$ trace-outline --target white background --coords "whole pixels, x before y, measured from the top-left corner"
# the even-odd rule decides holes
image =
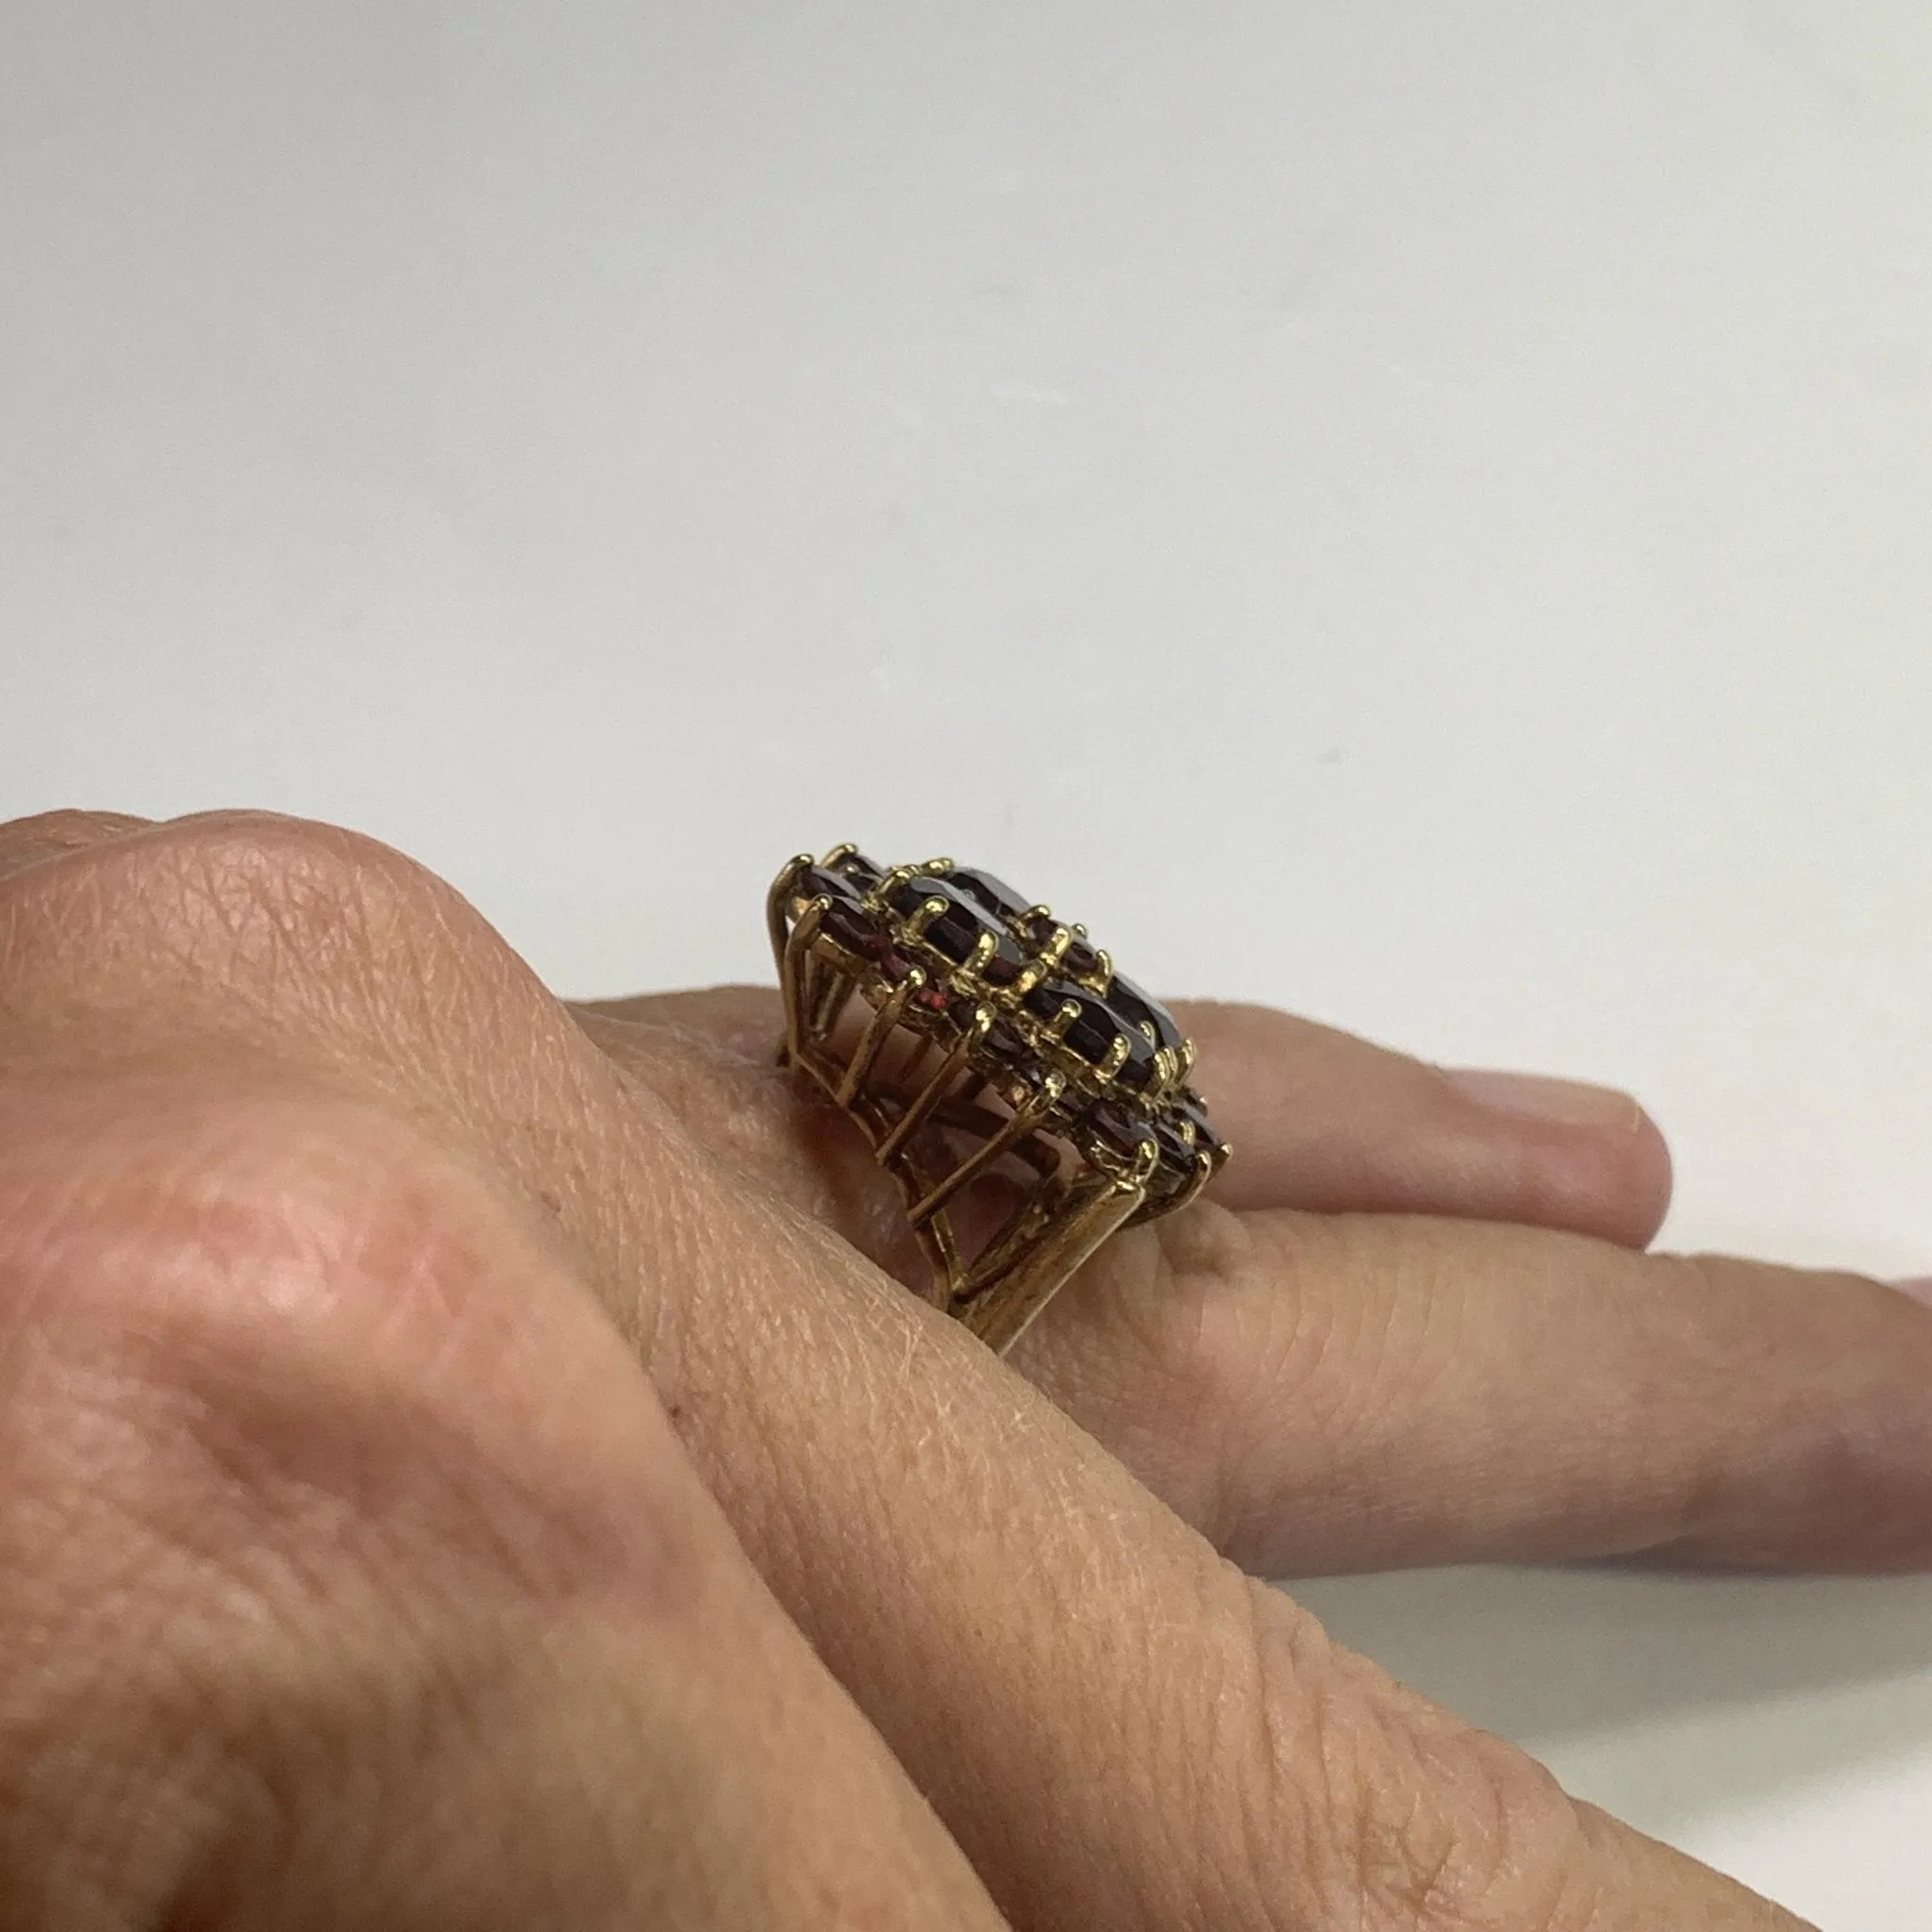
[[[72,802],[158,814],[252,802],[363,826],[451,875],[563,991],[765,974],[760,893],[783,857],[851,836],[892,857],[952,850],[1076,909],[1150,982],[1275,1000],[1451,1061],[1556,1069],[1635,1087],[1673,1135],[1681,1197],[1665,1240],[1902,1272],[1932,1271],[1932,15],[1920,0],[1369,0],[1369,4],[423,4],[423,0],[11,0],[0,31],[0,815]],[[1932,1585],[1452,1572],[1308,1590],[1337,1633],[1550,1758],[1571,1785],[1841,1929],[1932,1928]]]

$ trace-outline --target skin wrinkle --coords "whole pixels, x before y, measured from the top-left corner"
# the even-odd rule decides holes
[[[93,1620],[114,1634],[107,1641],[77,1641],[71,1613],[61,1618],[67,1669],[58,1668],[61,1649],[42,1650],[41,1668],[14,1681],[37,1691],[44,1703],[51,1694],[58,1707],[78,1696],[97,1705],[125,1695],[125,1685],[109,1686],[99,1679],[100,1662],[114,1656],[117,1644],[125,1642],[130,1630],[149,1629],[157,1640],[180,1624],[175,1607],[190,1597],[192,1590],[221,1579],[219,1571],[179,1544],[158,1540],[143,1510],[117,1508],[115,1498],[92,1482],[77,1491],[77,1504],[91,1516],[113,1515],[114,1521],[105,1526],[107,1546],[115,1551],[124,1570],[123,1584],[101,1606]],[[23,1735],[16,1697],[11,1720],[5,1724],[12,1742],[4,1758],[19,1775],[33,1765],[37,1756],[31,1732]],[[97,1835],[105,1839],[112,1829],[119,1859],[125,1861],[131,1856],[125,1830],[112,1826],[121,1804],[108,1790],[93,1808],[104,1816]],[[192,1709],[196,1680],[192,1672],[175,1680],[173,1695]],[[206,1727],[191,1724],[175,1750],[178,1757],[206,1736]],[[198,1781],[182,1784],[177,1772],[171,1783],[179,1802],[199,1789]],[[23,1439],[35,1446],[25,1462],[29,1471],[44,1439],[29,1428]],[[75,1501],[66,1506],[70,1531],[58,1548],[73,1548]],[[54,1735],[68,1736],[71,1724],[62,1722]],[[98,1532],[83,1543],[105,1540]],[[6,1719],[6,1706],[0,1703],[0,1719]],[[5,1519],[0,1517],[0,1537],[5,1534]],[[18,1800],[6,1811],[19,1811]]]
[[[1324,1759],[1332,1766],[1327,1789],[1356,1803],[1352,1815],[1330,1814],[1329,1841],[1354,1851],[1355,1866],[1335,1873],[1338,1911],[1354,1909],[1372,1932],[1413,1932],[1413,1928],[1440,1927],[1446,1932],[1556,1925],[1547,1904],[1569,1860],[1561,1847],[1575,1835],[1574,1807],[1549,1774],[1497,1740],[1461,1726],[1356,1657],[1330,1648],[1311,1681],[1327,1689],[1315,1699],[1313,1724]],[[1455,1793],[1454,1812],[1430,1800],[1438,1791]]]

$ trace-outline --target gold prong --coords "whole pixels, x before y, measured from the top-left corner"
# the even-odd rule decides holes
[[[933,875],[942,875],[955,870],[955,861],[949,857],[940,857],[928,860],[918,869],[923,874]]]
[[[875,1150],[880,1163],[890,1162],[942,1100],[970,1058],[970,1049],[983,1041],[995,1017],[992,1008],[983,1005],[975,1009],[974,1017],[965,1035],[946,1057]]]
[[[906,921],[905,935],[911,940],[920,940],[929,925],[947,910],[948,901],[941,897],[935,896],[924,899]]]
[[[1057,1071],[1049,1074],[1037,1092],[1023,1108],[1017,1109],[1005,1124],[908,1210],[914,1228],[923,1224],[972,1180],[991,1167],[1045,1116],[1058,1101],[1065,1090],[1065,1076]]]
[[[1192,1174],[1185,1189],[1163,1212],[1175,1211],[1191,1204],[1198,1196],[1214,1174],[1217,1165],[1213,1153],[1206,1147],[1196,1149]]]
[[[1049,969],[1044,961],[1036,958],[1025,964],[1007,992],[1009,1002],[1016,1006],[1024,1003],[1026,998],[1046,976]]]
[[[959,1274],[962,1264],[946,1224],[941,1220],[933,1220],[912,1230],[927,1263],[929,1279],[914,1291],[929,1305],[944,1311],[949,1304],[952,1283]]]
[[[795,855],[780,871],[768,894],[768,928],[774,951],[774,964],[782,967],[786,952],[788,915],[794,887],[801,874],[815,863],[811,854]]]
[[[781,958],[781,984],[787,1024],[787,1046],[790,1056],[796,1059],[805,1037],[802,999],[805,972],[811,946],[825,912],[833,903],[828,895],[821,895],[807,904],[784,943]]]
[[[981,975],[997,950],[998,937],[990,929],[982,932],[974,943],[973,952],[966,963],[968,969],[976,975]]]
[[[965,1325],[998,1354],[1006,1353],[1045,1305],[1054,1291],[1143,1203],[1145,1189],[1132,1181],[1111,1181],[1097,1174],[1069,1194],[1037,1241],[1015,1263],[954,1310]]]
[[[1073,932],[1065,926],[1057,925],[1049,938],[1041,947],[1040,957],[1041,963],[1050,970],[1057,968],[1073,941]]]
[[[916,868],[909,866],[900,866],[893,868],[881,876],[877,884],[865,895],[863,904],[874,911],[887,909],[891,895],[916,874]]]
[[[1043,903],[1037,903],[1028,908],[1023,916],[1024,923],[1038,924],[1050,924],[1054,923],[1051,908]]]
[[[1095,948],[1096,966],[1089,979],[1094,991],[1105,995],[1111,986],[1113,974],[1113,962],[1110,955],[1105,948]]]
[[[923,1031],[913,1031],[910,1036],[911,1049],[902,1060],[895,1079],[899,1085],[909,1083],[920,1068],[936,1048],[937,1041],[932,1034]]]
[[[835,1097],[841,1108],[849,1107],[870,1073],[912,995],[927,982],[924,968],[915,966],[872,1014],[839,1085]]]
[[[1052,1019],[1042,1030],[1046,1037],[1058,1041],[1062,1041],[1070,1026],[1080,1017],[1081,1009],[1076,1002],[1068,1000],[1061,1003]]]
[[[1116,1035],[1098,1069],[1099,1076],[1106,1081],[1111,1081],[1125,1063],[1131,1051],[1131,1042],[1124,1033]]]
[[[830,869],[836,867],[844,859],[854,855],[858,850],[855,842],[847,841],[839,844],[830,849],[819,862],[824,868]]]
[[[839,1015],[849,999],[856,983],[852,975],[833,969],[821,958],[817,963],[824,979],[805,1014],[808,1039],[821,1043],[829,1038]]]
[[[1198,1050],[1195,1042],[1191,1037],[1183,1039],[1179,1050],[1179,1076],[1184,1078],[1191,1074],[1195,1063]]]
[[[1155,1054],[1153,1080],[1150,1084],[1150,1098],[1159,1097],[1180,1078],[1178,1056],[1173,1048],[1162,1047]]]

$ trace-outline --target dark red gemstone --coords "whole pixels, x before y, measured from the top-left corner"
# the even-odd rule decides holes
[[[858,904],[861,895],[861,889],[837,870],[812,866],[805,869],[795,889],[798,894],[808,899],[826,894],[842,903]]]
[[[1129,1042],[1128,1056],[1115,1075],[1121,1082],[1131,1087],[1141,1088],[1151,1084],[1154,1072],[1155,1048],[1137,1028],[1122,1027]]]
[[[1183,1088],[1156,1124],[1157,1139],[1160,1144],[1162,1164],[1179,1175],[1191,1175],[1199,1151],[1212,1151],[1219,1143],[1219,1136],[1209,1120],[1203,1098],[1191,1088]],[[1194,1139],[1191,1145],[1183,1131],[1183,1124],[1192,1129]]]
[[[1204,1100],[1192,1089],[1184,1089],[1179,1097],[1179,1112],[1193,1125],[1197,1145],[1211,1148],[1219,1144],[1220,1137],[1208,1117]]]
[[[1086,981],[1093,979],[1098,974],[1100,962],[1097,952],[1090,943],[1075,938],[1069,945],[1061,959],[1061,970],[1071,978]]]
[[[1005,1017],[993,1021],[984,1042],[985,1049],[995,1058],[1008,1061],[1022,1061],[1030,1058],[1030,1050],[1019,1031]]]
[[[1130,1058],[1134,1037],[1097,995],[1060,979],[1048,979],[1026,995],[1026,1008],[1047,1021],[1055,1019],[1064,1005],[1072,1003],[1078,1010],[1060,1038],[1073,1052],[1092,1062],[1103,1061],[1123,1031],[1130,1033]]]
[[[991,928],[987,916],[966,897],[951,890],[946,879],[930,875],[916,875],[903,883],[892,894],[890,903],[900,915],[910,918],[926,900],[937,898],[945,902],[943,910],[924,926],[924,936],[926,942],[947,958],[958,964],[969,958],[981,934]]]
[[[1115,973],[1107,999],[1111,1009],[1138,1032],[1143,1024],[1153,1027],[1157,1047],[1178,1050],[1183,1038],[1178,1025],[1163,1006],[1124,975]]]
[[[946,875],[949,882],[973,899],[986,911],[1010,927],[1023,919],[1031,903],[990,873],[972,868],[957,868]]]
[[[814,867],[806,872],[798,885],[800,894],[808,899],[825,898],[831,900],[823,917],[821,929],[843,947],[872,960],[881,958],[889,943],[881,924],[864,908],[854,885],[836,872]]]
[[[1162,1119],[1155,1124],[1154,1131],[1160,1152],[1161,1164],[1179,1176],[1191,1176],[1195,1163],[1196,1150],[1186,1142],[1169,1119]]]
[[[1025,964],[1024,957],[1011,938],[1006,932],[996,932],[994,951],[982,968],[982,976],[991,985],[1002,986],[1012,984],[1018,978]]]
[[[868,959],[879,959],[887,951],[886,937],[873,926],[861,911],[835,903],[825,910],[820,928],[847,950]]]
[[[1141,1146],[1154,1135],[1154,1129],[1145,1122],[1113,1102],[1100,1100],[1089,1108],[1083,1118],[1090,1128],[1111,1151],[1129,1160],[1136,1157]]]

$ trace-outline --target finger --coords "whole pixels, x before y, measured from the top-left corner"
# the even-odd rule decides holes
[[[146,826],[153,822],[121,813],[71,809],[60,809],[0,824],[0,877],[45,859],[78,851]]]
[[[1522,1755],[1466,1728],[1333,1647],[1286,1599],[1245,1581],[1095,1443],[968,1337],[871,1269],[824,1226],[768,1192],[741,1187],[647,1090],[624,1082],[458,899],[380,848],[325,829],[254,823],[169,827],[161,851],[89,859],[53,919],[43,873],[0,923],[0,1037],[23,1065],[210,1057],[289,1070],[396,1108],[515,1191],[638,1340],[662,1400],[746,1550],[819,1654],[846,1683],[1017,1922],[1075,1932],[1194,1925],[1364,1924],[1634,1932],[1661,1924],[1758,1932],[1796,1922],[1570,1800]],[[1128,1257],[1158,1238],[1145,1228],[1122,1239]]]
[[[1722,1879],[1571,1800],[1526,1757],[1457,1722],[1328,1642],[1309,1617],[1227,1565],[1087,1437],[940,1317],[867,1274],[824,1229],[742,1192],[707,1200],[705,1245],[718,1250],[669,1320],[654,1360],[701,1467],[766,1576],[937,1805],[1013,1920],[1076,1932],[1191,1924],[1431,1926],[1449,1932],[1645,1932],[1657,1925],[1770,1932],[1797,1923]],[[681,1224],[644,1236],[691,1252]]]
[[[1441,1069],[1332,1028],[1258,1006],[1183,1002],[1175,1015],[1200,1049],[1195,1076],[1236,1156],[1213,1185],[1212,1196],[1225,1206],[1436,1214],[1564,1228],[1641,1247],[1656,1234],[1669,1205],[1672,1163],[1661,1135],[1634,1099],[1612,1090],[1526,1075]],[[648,1059],[650,1044],[635,1029],[660,1030],[684,1046],[714,1045],[745,1069],[767,1067],[783,1021],[774,990],[732,986],[575,1005],[608,1044]],[[803,1117],[823,1136],[824,1121],[788,1109],[780,1084],[768,1081],[774,1112],[790,1132]],[[815,1154],[808,1162],[815,1183],[823,1177],[823,1160]]]
[[[956,1847],[756,1578],[615,1332],[508,1208],[418,1137],[359,1108],[266,1092],[205,1074],[177,1079],[17,1083],[0,1096],[0,1841],[8,1926],[279,1924],[675,1927],[997,1927],[999,1919]]]
[[[1672,1166],[1661,1134],[1630,1094],[1582,1083],[1482,1070],[1444,1070],[1341,1031],[1257,1006],[1184,1004],[1177,1010],[1184,1025],[1202,1044],[1201,1078],[1212,1077],[1216,1117],[1244,1157],[1225,1170],[1216,1196],[1224,1207],[1437,1214],[1564,1228],[1641,1247],[1654,1236],[1669,1206]]]
[[[1707,1563],[1821,1570],[1916,1570],[1932,1560],[1932,1309],[1871,1280],[1721,1258],[1636,1255],[1611,1244],[1541,1230],[1409,1218],[1207,1212],[1179,1216],[1152,1249],[1104,1251],[1020,1345],[1024,1370],[1241,1563],[1273,1576],[1478,1560],[1650,1556]]]

